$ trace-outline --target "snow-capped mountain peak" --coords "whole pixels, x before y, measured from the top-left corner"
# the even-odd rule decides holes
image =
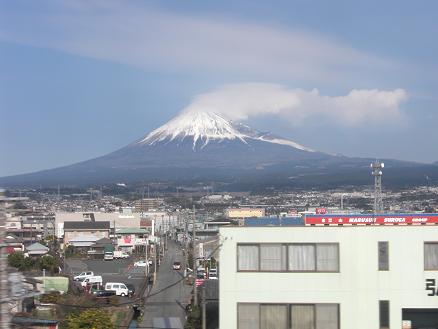
[[[246,125],[239,123],[235,123],[214,112],[192,111],[186,111],[166,123],[153,131],[136,143],[145,145],[153,145],[162,142],[168,142],[176,140],[183,140],[186,138],[193,138],[193,148],[194,150],[199,142],[202,148],[206,146],[211,140],[236,140],[246,144],[248,140],[256,140],[275,144],[286,145],[304,151],[315,152],[311,149],[303,146],[293,141],[276,136],[269,133],[262,133]]]
[[[212,112],[191,111],[187,112],[184,112],[150,133],[138,143],[152,145],[158,142],[165,141],[171,141],[178,138],[183,139],[187,137],[193,137],[193,146],[195,147],[198,141],[202,141],[204,146],[212,139],[220,140],[225,139],[238,139],[245,143],[245,136],[240,133],[233,126],[232,122],[225,119],[221,116]]]

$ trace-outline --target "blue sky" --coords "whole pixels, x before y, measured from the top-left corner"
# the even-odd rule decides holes
[[[132,142],[171,118],[184,108],[198,105],[200,97],[220,110],[261,130],[269,130],[319,151],[349,155],[431,162],[438,160],[438,41],[438,3],[434,1],[281,1],[269,2],[247,1],[133,1],[105,0],[49,1],[0,0],[0,176],[29,172],[74,163],[107,153]],[[241,98],[229,97],[230,89]],[[251,107],[255,102],[264,106]]]

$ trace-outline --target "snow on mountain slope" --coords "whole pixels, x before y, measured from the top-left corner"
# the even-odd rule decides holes
[[[314,151],[295,142],[267,133],[262,133],[245,125],[227,120],[217,113],[196,111],[184,112],[150,133],[144,138],[136,143],[144,146],[144,144],[153,145],[157,143],[166,141],[183,140],[186,138],[193,138],[193,149],[195,149],[198,142],[202,143],[201,148],[205,147],[211,140],[236,140],[246,144],[248,140],[257,140],[276,144],[285,145],[301,150],[310,152]]]
[[[193,147],[195,147],[198,140],[204,140],[204,146],[208,143],[210,139],[239,139],[243,142],[245,142],[244,138],[245,136],[239,133],[232,125],[233,124],[216,113],[208,112],[191,111],[182,113],[162,126],[154,130],[138,143],[152,145],[158,142],[168,140],[183,139],[187,137],[193,137]]]

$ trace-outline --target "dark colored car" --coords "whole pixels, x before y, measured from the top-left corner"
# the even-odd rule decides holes
[[[128,289],[128,294],[130,297],[134,295],[135,291],[135,289],[134,285],[130,284],[125,284]]]
[[[93,292],[93,295],[98,298],[101,297],[108,297],[115,296],[115,291],[99,290]]]

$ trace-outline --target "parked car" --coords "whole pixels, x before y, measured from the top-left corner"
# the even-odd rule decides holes
[[[126,286],[128,289],[128,296],[133,296],[135,292],[135,288],[133,284],[126,284]]]
[[[114,255],[113,252],[105,252],[104,255],[104,260],[112,260],[114,259]]]
[[[129,254],[126,253],[122,251],[114,251],[113,256],[116,259],[126,259],[130,257]]]
[[[217,280],[218,278],[218,273],[216,268],[211,268],[209,271],[209,279]]]
[[[88,285],[86,284],[99,283],[101,286],[103,282],[102,276],[91,276],[84,279],[81,284],[84,288],[85,287]]]
[[[116,295],[115,291],[109,290],[98,290],[93,292],[93,295],[98,298],[101,297],[109,297],[114,296]]]
[[[147,265],[146,261],[145,260],[142,260],[138,261],[134,263],[134,267],[146,267]]]
[[[78,275],[74,276],[74,281],[82,281],[86,278],[92,276],[94,276],[94,272],[92,271],[85,271],[87,272],[83,272]]]
[[[173,269],[176,270],[180,270],[181,268],[181,262],[177,261],[176,260],[173,264]]]
[[[119,283],[109,282],[105,284],[105,290],[110,291],[114,291],[117,296],[127,296],[129,295],[129,291],[125,284],[123,283]]]

